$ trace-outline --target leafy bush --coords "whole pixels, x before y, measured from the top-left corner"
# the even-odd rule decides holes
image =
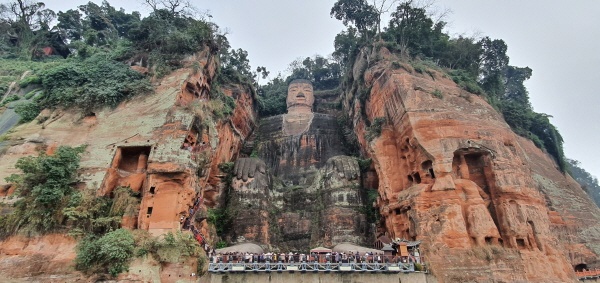
[[[227,231],[231,224],[232,220],[228,212],[225,208],[218,208],[214,209],[209,207],[208,212],[207,222],[215,227],[218,235],[221,235]]]
[[[17,186],[16,195],[22,198],[15,203],[15,211],[6,217],[2,223],[3,226],[0,233],[5,236],[21,231],[27,234],[44,233],[57,229],[63,224],[64,216],[62,212],[63,207],[70,201],[73,196],[74,191],[73,185],[76,181],[80,158],[80,154],[84,151],[85,147],[59,147],[53,155],[47,155],[43,152],[37,157],[30,156],[19,159],[14,167],[24,172],[20,174],[14,174],[5,179]]]
[[[183,234],[180,231],[174,234],[172,233],[168,233],[160,240],[156,241],[156,247],[155,254],[159,262],[166,262],[175,263],[180,261],[182,257],[197,257],[201,254],[202,250],[199,244],[190,233]]]
[[[462,88],[469,92],[481,95],[484,94],[484,90],[480,87],[476,79],[472,75],[465,71],[460,69],[458,70],[454,70],[450,71],[450,75],[453,81],[457,84]]]
[[[123,213],[119,214],[112,213],[112,208],[114,205],[114,201],[107,197],[97,197],[95,190],[86,190],[82,192],[76,192],[71,199],[71,201],[67,207],[63,209],[63,213],[66,218],[66,222],[70,229],[69,234],[73,236],[80,236],[88,234],[102,235],[108,232],[119,228]]]
[[[414,265],[415,271],[424,271],[424,269],[423,265],[419,263],[415,263]]]
[[[24,88],[30,85],[35,84],[41,84],[41,79],[39,76],[35,75],[31,75],[26,77],[18,83],[21,88]]]
[[[37,102],[27,102],[23,103],[20,103],[15,106],[15,111],[21,118],[20,117],[20,122],[27,122],[31,121],[36,118],[39,114],[41,110],[40,107]]]
[[[0,105],[0,106],[4,106],[11,102],[17,101],[21,98],[17,95],[12,95],[10,96],[5,99],[4,100]]]
[[[358,165],[359,163],[359,167],[362,173],[368,171],[371,166],[372,163],[372,159],[370,158],[366,159],[357,159]]]
[[[151,91],[152,89],[147,79],[137,72],[132,70],[126,65],[109,59],[106,54],[98,54],[82,61],[72,60],[45,71],[41,75],[44,94],[40,101],[43,107],[69,107],[74,106],[89,111],[97,107],[110,106],[114,107],[120,102],[129,97]]]
[[[99,273],[97,272],[108,273],[115,277],[120,273],[128,270],[129,261],[133,258],[135,245],[133,235],[127,229],[119,229],[108,233],[99,238],[92,235],[86,237],[77,245],[77,256],[75,260],[76,268],[81,271],[89,273]]]

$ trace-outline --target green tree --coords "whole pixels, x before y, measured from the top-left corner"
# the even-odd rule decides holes
[[[504,90],[503,75],[509,63],[509,58],[507,54],[507,45],[502,39],[495,39],[493,40],[488,37],[484,37],[479,43],[482,47],[482,52],[480,62],[481,66],[480,73],[482,78],[481,81],[481,85],[488,94],[497,97],[504,94]]]
[[[23,231],[28,234],[49,232],[59,227],[63,223],[64,217],[62,213],[62,207],[70,198],[74,190],[74,185],[77,179],[77,169],[79,168],[80,154],[84,151],[84,147],[59,147],[53,155],[47,155],[43,152],[37,157],[30,156],[19,159],[14,167],[24,172],[20,174],[13,174],[5,180],[18,186],[16,195],[22,198],[15,203],[15,212],[5,220],[3,229],[5,235]]]
[[[258,102],[259,112],[260,116],[270,116],[282,114],[286,113],[287,107],[286,102],[287,94],[287,90],[288,84],[286,80],[282,78],[281,74],[280,74],[265,85],[261,86],[258,90]]]
[[[91,235],[81,240],[77,247],[77,256],[75,260],[77,269],[88,273],[99,273],[97,272],[108,273],[115,277],[120,273],[128,270],[129,261],[133,258],[135,245],[133,235],[127,229],[119,229],[108,233],[99,238]]]
[[[348,27],[353,26],[366,38],[368,38],[373,29],[377,27],[379,19],[379,15],[376,9],[365,0],[337,0],[331,10],[330,15],[335,18],[342,21],[344,25]]]
[[[567,165],[571,176],[581,185],[584,190],[593,200],[597,206],[600,206],[600,186],[597,178],[592,175],[584,169],[579,161],[572,159],[567,159]]]
[[[438,53],[445,49],[445,44],[449,37],[442,31],[446,23],[442,21],[435,22],[429,17],[425,8],[414,7],[412,0],[400,4],[392,14],[386,34],[387,39],[396,42],[401,48],[405,56],[410,55],[414,56],[421,55],[433,58],[439,57]]]

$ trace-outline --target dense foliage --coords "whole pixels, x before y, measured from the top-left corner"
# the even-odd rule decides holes
[[[25,122],[34,119],[42,108],[76,107],[85,112],[107,106],[114,106],[131,96],[151,92],[149,80],[141,74],[130,69],[129,65],[147,66],[151,75],[162,77],[176,68],[182,67],[184,57],[207,48],[220,59],[221,63],[212,97],[221,100],[226,107],[218,113],[227,117],[232,111],[232,100],[222,95],[221,87],[233,82],[252,85],[255,74],[251,71],[247,51],[231,48],[225,36],[218,34],[218,28],[182,1],[146,1],[153,11],[145,18],[138,12],[127,13],[124,9],[117,9],[104,0],[101,5],[91,2],[66,11],[55,12],[46,8],[44,4],[25,0],[16,0],[0,6],[0,31],[5,32],[0,38],[0,57],[8,62],[1,72],[0,90],[7,90],[9,84],[28,70],[34,73],[18,83],[22,87],[32,85],[40,87],[44,93],[34,100],[22,103],[17,112]],[[52,64],[42,64],[37,61],[51,61]],[[51,27],[53,21],[56,25]]]
[[[151,87],[148,81],[139,73],[130,69],[127,65],[110,59],[107,55],[97,54],[81,61],[75,60],[69,60],[60,65],[40,73],[44,94],[39,100],[41,107],[55,107],[59,106],[68,107],[74,106],[88,111],[103,106],[115,106],[124,99],[135,95],[150,92]]]
[[[16,195],[21,198],[14,204],[14,213],[0,218],[1,234],[5,236],[19,232],[29,235],[53,231],[64,227],[65,217],[62,209],[76,201],[74,185],[77,180],[77,170],[79,166],[80,154],[84,151],[84,147],[59,147],[53,155],[47,155],[43,153],[35,157],[31,156],[22,158],[17,161],[15,167],[23,172],[22,174],[14,174],[6,179],[17,186]]]
[[[388,26],[382,32],[377,28],[382,17],[383,10],[378,8],[375,0],[372,4],[364,0],[337,0],[331,11],[331,15],[342,21],[349,28],[336,36],[334,57],[349,71],[354,59],[362,47],[385,46],[405,60],[433,62],[436,66],[445,68],[456,83],[470,92],[484,96],[492,106],[498,109],[515,132],[532,140],[539,147],[547,151],[557,162],[560,169],[564,171],[566,165],[562,145],[563,141],[558,131],[550,122],[546,114],[534,112],[530,104],[527,90],[523,84],[533,74],[529,67],[517,67],[509,65],[509,58],[507,54],[507,45],[503,40],[486,37],[479,39],[464,36],[452,37],[444,31],[446,23],[440,20],[435,21],[424,7],[418,7],[414,1],[406,1],[399,4],[391,14]],[[377,37],[377,43],[373,40]]]
[[[77,256],[75,260],[76,268],[89,273],[108,273],[115,276],[124,271],[128,271],[128,264],[134,255],[135,242],[132,233],[126,229],[119,229],[107,233],[99,237],[93,235],[89,235],[80,242],[77,247]]]
[[[576,160],[568,159],[568,170],[570,174],[582,187],[587,194],[592,198],[596,205],[600,206],[600,185],[597,178],[582,168],[580,162]]]

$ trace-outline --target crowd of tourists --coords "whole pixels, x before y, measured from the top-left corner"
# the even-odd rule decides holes
[[[287,263],[316,262],[321,263],[387,263],[412,262],[414,258],[388,255],[381,253],[376,253],[368,252],[364,253],[354,252],[350,252],[310,253],[306,254],[302,253],[257,253],[229,252],[221,254],[212,249],[209,259],[211,263],[278,263],[276,262]]]

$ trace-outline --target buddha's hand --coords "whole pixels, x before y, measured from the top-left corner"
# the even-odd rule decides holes
[[[249,178],[253,178],[258,175],[257,172],[260,174],[266,174],[266,164],[261,160],[257,158],[240,158],[236,160],[234,167],[233,174],[237,179],[241,179],[246,182]]]

